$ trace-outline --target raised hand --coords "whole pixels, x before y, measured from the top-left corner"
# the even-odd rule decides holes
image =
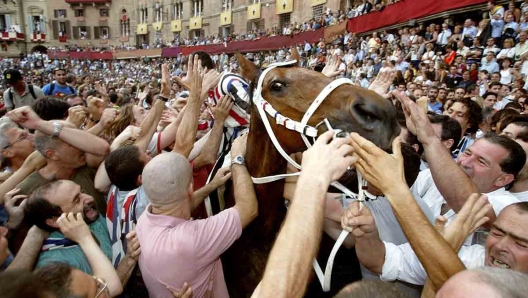
[[[87,115],[87,111],[85,107],[81,106],[75,106],[68,109],[68,116],[67,121],[75,125],[76,128],[79,128],[85,122]]]
[[[365,205],[361,209],[359,202],[355,201],[349,205],[347,209],[342,216],[341,221],[342,228],[347,231],[353,234],[357,238],[370,235],[377,232],[375,221],[369,209]]]
[[[126,235],[127,247],[127,251],[126,255],[130,257],[132,259],[136,261],[138,261],[139,256],[141,252],[140,244],[135,230],[133,230]]]
[[[170,96],[170,91],[171,87],[170,82],[170,76],[167,64],[163,64],[161,68],[162,68],[161,88],[161,92],[160,93],[162,97],[169,98]]]
[[[207,71],[207,69],[203,79],[202,90],[202,94],[207,94],[209,90],[215,88],[218,84],[222,74],[217,72],[216,70],[211,70]]]
[[[219,100],[216,106],[213,110],[214,119],[218,122],[221,123],[225,122],[232,108],[234,103],[230,96],[231,95],[223,95]]]
[[[106,127],[114,121],[116,117],[119,113],[115,108],[106,108],[103,112],[102,117],[101,115],[100,123],[105,127]]]
[[[30,106],[23,106],[25,107],[18,108],[7,113],[7,116],[14,122],[19,124],[28,129],[33,130],[37,130],[43,121],[33,110]]]
[[[393,82],[396,72],[391,70],[390,68],[386,68],[381,70],[380,71],[373,82],[370,85],[368,89],[375,92],[381,96],[385,96],[386,95],[388,91],[390,86]]]
[[[456,218],[448,226],[443,229],[443,236],[452,246],[454,244],[459,247],[454,247],[458,250],[468,236],[475,232],[475,230],[485,224],[489,219],[486,215],[492,208],[488,201],[487,196],[478,194],[472,194],[464,204],[461,210],[457,214]]]
[[[233,142],[231,150],[231,156],[233,157],[240,156],[244,156],[245,158],[246,152],[247,134],[245,134],[240,136]]]
[[[25,206],[27,202],[27,195],[15,195],[20,192],[20,189],[16,188],[6,193],[5,198],[5,208],[9,216],[9,219],[7,225],[9,229],[15,229],[19,227],[22,222],[24,218],[24,214]],[[21,202],[17,205],[17,202]]]
[[[405,181],[404,170],[403,157],[401,153],[401,143],[398,136],[392,143],[393,154],[389,154],[384,151],[371,142],[356,133],[352,133],[352,146],[359,159],[356,163],[356,167],[367,181],[377,188],[382,192],[386,194],[395,188],[403,186],[408,187]]]
[[[340,62],[341,62],[338,56],[339,55],[332,55],[330,59],[323,69],[322,74],[330,78],[332,78],[337,76],[342,72],[339,70]]]
[[[302,158],[302,172],[315,175],[319,175],[327,180],[328,183],[338,180],[352,164],[356,163],[357,157],[352,157],[353,149],[350,143],[350,138],[337,138],[333,141],[334,131],[328,131],[321,135],[310,149],[304,152]]]
[[[76,242],[80,244],[84,241],[94,239],[88,226],[85,222],[81,213],[63,213],[57,220],[57,224],[61,232],[66,238]]]
[[[429,143],[437,137],[431,124],[426,112],[404,94],[398,91],[394,91],[393,95],[401,102],[404,114],[405,114],[406,122],[407,129],[412,133],[417,136],[419,141],[424,145]]]
[[[229,166],[227,166],[219,169],[211,182],[212,183],[214,183],[218,187],[225,184],[231,177],[231,171]]]

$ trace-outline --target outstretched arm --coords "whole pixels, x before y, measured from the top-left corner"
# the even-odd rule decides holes
[[[393,143],[393,152],[391,156],[354,132],[352,135],[354,151],[358,154],[360,158],[356,166],[366,180],[385,194],[392,206],[397,219],[401,226],[403,231],[414,251],[423,265],[435,289],[439,289],[451,276],[465,269],[457,255],[450,246],[428,221],[413,197],[405,181],[403,166],[403,158],[401,154],[401,144],[398,137]]]
[[[317,252],[322,231],[325,195],[330,182],[338,179],[355,160],[350,154],[352,150],[349,139],[337,139],[331,142],[334,132],[327,132],[319,137],[313,147],[304,153],[302,165],[303,171],[299,179],[297,190],[283,227],[272,249],[261,284],[252,297],[272,297],[276,298],[287,297],[303,297],[311,270],[311,263]]]
[[[395,97],[401,101],[405,114],[407,126],[410,132],[417,135],[424,148],[424,152],[427,158],[433,179],[438,189],[446,201],[453,210],[458,213],[471,194],[478,193],[478,189],[470,178],[453,159],[450,152],[443,146],[440,140],[436,135],[428,118],[424,111],[422,110],[404,94],[398,92],[394,92]],[[487,215],[490,220],[487,225],[491,225],[495,218],[495,213],[491,209]]]

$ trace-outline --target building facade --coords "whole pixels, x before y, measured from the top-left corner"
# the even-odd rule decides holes
[[[327,8],[333,11],[345,8],[350,1],[343,0],[168,0],[0,0],[0,29],[6,37],[0,37],[1,47],[0,56],[12,56],[71,45],[99,47],[124,45],[129,46],[155,45],[164,42],[170,42],[177,37],[190,38],[201,36],[226,36],[232,33],[244,33],[257,29],[263,30],[290,24],[307,22],[314,17],[322,15]]]

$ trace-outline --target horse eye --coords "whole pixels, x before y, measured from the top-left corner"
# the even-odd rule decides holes
[[[283,90],[282,89],[286,86],[282,83],[278,82],[273,82],[271,86],[271,90],[274,91],[278,92]]]

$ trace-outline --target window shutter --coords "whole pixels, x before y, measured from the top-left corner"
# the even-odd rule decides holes
[[[67,10],[63,10],[64,12],[64,18],[67,18]]]
[[[79,39],[79,27],[77,26],[73,26],[72,28],[73,34],[74,35],[70,37],[76,40]]]
[[[11,16],[10,14],[6,14],[5,17],[6,26],[7,30],[10,30],[11,28]]]
[[[54,18],[58,18],[59,16],[58,10],[54,10]]]
[[[52,27],[53,35],[53,39],[57,40],[58,38],[59,40],[59,25],[57,20],[53,20],[55,21],[52,21]]]
[[[86,39],[91,39],[91,27],[87,26],[86,25],[86,30],[87,34],[86,35]]]
[[[42,34],[46,34],[47,31],[45,19],[44,18],[40,20],[40,26],[41,32]]]
[[[100,28],[102,27],[99,27],[95,26],[94,29],[94,38],[95,40],[100,39]]]
[[[111,37],[111,28],[109,27],[107,27],[107,34],[108,34],[107,38],[110,39]]]
[[[71,29],[72,29],[70,25],[70,21],[68,20],[65,21],[66,31],[66,35],[67,39],[69,39],[73,36],[72,35]]]
[[[28,27],[28,31],[30,35],[32,35],[34,31],[34,23],[31,15],[29,16],[28,17],[28,21],[27,23]]]

